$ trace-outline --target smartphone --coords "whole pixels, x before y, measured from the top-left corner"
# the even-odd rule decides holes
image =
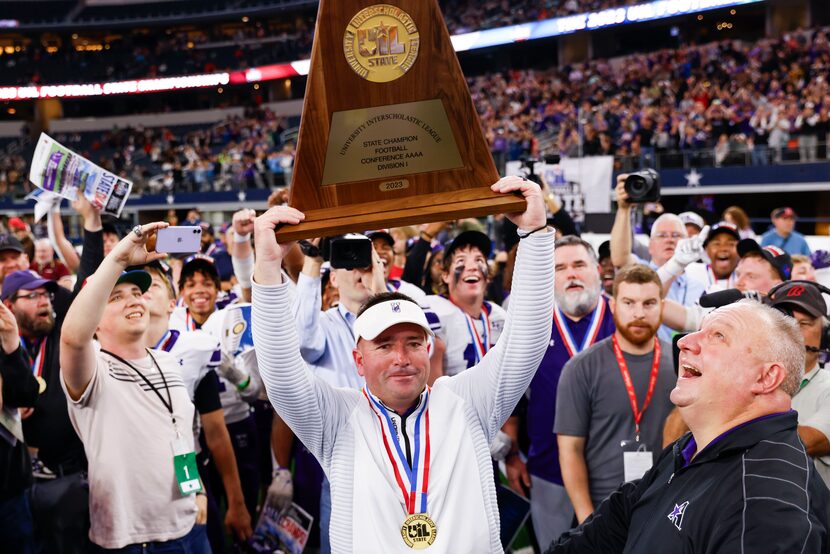
[[[155,248],[155,252],[170,253],[195,253],[201,251],[201,239],[202,229],[197,226],[174,226],[161,229],[157,232],[157,238]]]

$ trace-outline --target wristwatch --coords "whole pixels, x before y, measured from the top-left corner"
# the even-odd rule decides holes
[[[301,240],[297,242],[299,246],[304,255],[310,257],[314,258],[318,258],[322,257],[322,255],[319,248],[310,242],[306,240]]]
[[[530,231],[526,231],[518,228],[516,232],[519,238],[519,239],[523,239],[537,232],[549,229],[551,227],[546,224]]]

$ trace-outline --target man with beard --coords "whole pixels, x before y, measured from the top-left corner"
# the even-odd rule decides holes
[[[828,553],[828,522],[830,518],[830,494],[820,479],[797,432],[797,417],[792,400],[804,378],[805,344],[795,320],[770,307],[754,301],[745,300],[717,309],[705,318],[701,330],[678,341],[680,371],[670,397],[682,413],[692,431],[663,452],[656,464],[642,479],[621,485],[583,525],[563,535],[547,552],[551,554],[633,552]]]
[[[448,289],[447,297],[434,295],[426,298],[427,305],[437,314],[441,327],[436,335],[444,341],[446,348],[443,367],[444,375],[455,375],[477,364],[497,341],[504,327],[507,313],[500,306],[484,300],[489,274],[487,260],[491,252],[491,242],[488,236],[478,231],[464,231],[454,239],[444,254],[442,278]]]
[[[556,306],[553,315],[554,323],[547,351],[529,387],[527,411],[527,428],[530,441],[526,467],[515,447],[506,460],[507,473],[511,488],[525,495],[524,487],[530,487],[531,513],[538,545],[545,546],[571,527],[574,513],[563,484],[556,436],[553,432],[558,384],[563,367],[571,358],[614,333],[614,321],[606,299],[601,293],[599,265],[591,245],[579,237],[571,235],[560,238],[555,244],[555,268],[554,285]],[[503,429],[512,438],[514,446],[518,444],[518,417],[513,415]]]
[[[51,281],[43,280],[28,270],[29,260],[15,237],[4,235],[0,237],[0,271],[4,276],[1,297],[3,302],[15,315],[28,363],[39,382],[39,395],[33,408],[24,412],[23,431],[26,444],[37,451],[37,469],[29,497],[34,523],[36,550],[42,552],[56,552],[64,554],[85,553],[91,549],[88,537],[89,523],[88,490],[86,478],[87,460],[82,444],[69,419],[66,397],[60,387],[59,342],[63,324],[73,293]],[[79,290],[87,276],[94,272],[103,257],[103,235],[100,214],[82,195],[73,205],[84,220],[84,242],[74,294]]]
[[[579,523],[584,521],[599,503],[622,483],[641,477],[653,463],[661,449],[663,424],[672,407],[669,396],[675,380],[670,345],[659,340],[656,335],[661,323],[662,305],[662,285],[655,271],[641,265],[634,265],[621,270],[615,278],[614,291],[610,304],[616,326],[615,333],[571,359],[563,369],[557,392],[554,431],[557,435],[562,478]]]

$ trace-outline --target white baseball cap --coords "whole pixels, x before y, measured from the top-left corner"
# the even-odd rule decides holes
[[[692,211],[688,211],[679,214],[679,217],[684,224],[691,224],[697,226],[700,230],[705,226],[705,222],[703,218],[698,214]]]
[[[397,299],[391,299],[374,305],[367,309],[356,319],[353,327],[355,338],[355,345],[362,338],[366,340],[373,340],[388,328],[401,323],[410,323],[420,326],[431,337],[435,337],[430,327],[426,317],[419,305],[412,301]]]

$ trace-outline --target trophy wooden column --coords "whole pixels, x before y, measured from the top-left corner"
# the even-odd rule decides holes
[[[525,202],[520,196],[495,194],[489,188],[499,177],[436,0],[391,0],[383,5],[364,0],[320,0],[317,22],[290,195],[290,205],[306,213],[306,222],[276,231],[281,240],[326,236],[348,232],[524,210]]]

